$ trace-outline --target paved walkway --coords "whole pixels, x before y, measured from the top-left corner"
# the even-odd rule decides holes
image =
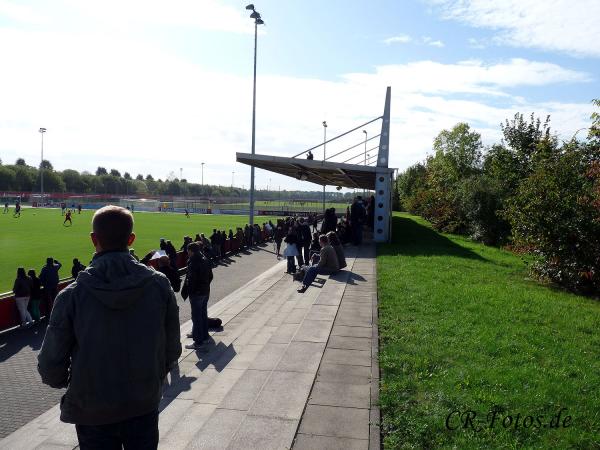
[[[53,389],[43,384],[37,371],[37,357],[45,334],[46,322],[29,329],[18,329],[0,334],[0,440],[46,411],[59,402],[64,391]],[[248,251],[243,251],[226,259],[217,268],[213,269],[215,277],[211,287],[210,305],[218,302],[277,263],[271,243]],[[180,323],[182,324],[191,319],[190,303],[183,301],[178,293],[178,302],[180,309]]]
[[[298,285],[283,273],[285,263],[280,263],[209,308],[210,315],[221,317],[225,324],[224,330],[213,334],[215,342],[206,352],[184,351],[177,369],[171,373],[160,408],[160,448],[247,449],[379,449],[379,412],[376,405],[378,381],[377,350],[377,310],[374,247],[365,245],[356,255],[348,248],[348,268],[323,283],[323,276],[303,295],[296,292]],[[0,448],[75,448],[77,444],[74,426],[59,422],[57,405],[0,442]],[[182,337],[191,330],[191,322],[182,325]]]

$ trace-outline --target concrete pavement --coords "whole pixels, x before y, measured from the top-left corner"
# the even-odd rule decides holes
[[[160,448],[251,449],[290,449],[379,448],[379,432],[377,342],[377,309],[374,246],[365,246],[358,250],[350,248],[347,253],[348,269],[330,277],[321,277],[303,294],[296,293],[297,284],[283,274],[284,263],[277,265],[210,307],[209,314],[224,319],[224,330],[213,334],[214,342],[205,352],[184,350],[177,369],[170,374],[160,409]],[[58,405],[0,442],[0,448],[74,448],[77,444],[74,426],[60,423]],[[182,337],[191,329],[191,321],[182,325]]]

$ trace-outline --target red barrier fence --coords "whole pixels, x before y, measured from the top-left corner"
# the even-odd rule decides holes
[[[0,332],[20,325],[20,317],[16,305],[13,293],[9,293],[0,299]],[[235,237],[231,240],[227,239],[224,243],[224,254],[235,253],[239,251],[242,245],[240,241]],[[183,252],[178,252],[176,264],[178,269],[185,267],[187,263],[187,254]],[[40,303],[40,312],[42,317],[48,313],[48,306],[42,294],[42,300]],[[74,281],[71,277],[60,281],[58,289],[59,291]],[[151,260],[148,265],[158,270],[157,260]],[[263,241],[269,238],[267,231],[262,231],[262,237]]]

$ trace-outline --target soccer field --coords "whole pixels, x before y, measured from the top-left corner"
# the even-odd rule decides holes
[[[13,207],[8,214],[0,214],[0,293],[11,291],[18,267],[33,268],[38,275],[47,257],[53,257],[63,264],[60,273],[61,278],[69,277],[73,258],[79,258],[82,263],[87,264],[90,260],[94,251],[90,238],[92,211],[82,211],[81,215],[74,213],[72,226],[63,226],[64,217],[59,209],[23,209],[20,218],[13,218]],[[170,239],[178,250],[181,245],[185,234],[193,238],[196,233],[205,233],[208,237],[214,228],[228,230],[248,223],[248,216],[224,215],[192,215],[187,219],[184,214],[162,213],[134,213],[136,239],[132,247],[140,258],[152,249],[158,249],[160,238]],[[256,222],[261,223],[275,217],[258,217]]]

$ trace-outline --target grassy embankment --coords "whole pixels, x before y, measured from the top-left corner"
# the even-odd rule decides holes
[[[394,243],[378,247],[378,285],[380,304],[380,364],[382,371],[381,400],[385,448],[416,448],[493,449],[497,448],[600,449],[600,302],[541,285],[527,278],[526,260],[509,252],[475,243],[463,237],[438,234],[421,218],[398,213],[393,222]],[[553,419],[563,407],[558,427]]]

